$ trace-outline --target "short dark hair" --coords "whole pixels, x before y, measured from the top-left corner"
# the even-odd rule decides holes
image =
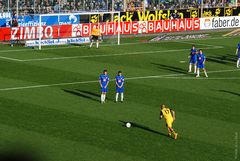
[[[118,75],[120,73],[122,73],[122,71],[118,71]]]
[[[105,69],[104,68],[103,73],[107,72],[107,69]]]

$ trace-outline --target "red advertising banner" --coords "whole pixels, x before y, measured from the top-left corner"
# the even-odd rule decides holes
[[[170,32],[183,31],[196,30],[200,30],[200,18],[188,18],[186,19],[160,20],[156,21],[145,21],[123,22],[110,22],[100,23],[99,26],[102,35],[116,35],[119,31],[121,35],[137,34],[153,33]],[[37,39],[41,36],[42,39],[60,38],[75,37],[86,37],[91,35],[91,31],[95,24],[86,23],[88,24],[60,25],[62,26],[46,26],[40,27],[36,26],[20,27],[4,28],[0,28],[0,40],[32,40]]]

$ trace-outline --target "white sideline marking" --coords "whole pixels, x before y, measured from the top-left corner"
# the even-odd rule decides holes
[[[186,63],[186,61],[178,61],[181,63]]]
[[[119,45],[130,45],[145,44],[150,43],[148,44],[154,43],[171,42],[183,42],[181,41],[187,42],[187,40],[166,40],[162,41],[153,42],[149,41],[147,42],[143,42],[127,43],[122,43]],[[0,53],[13,52],[30,51],[39,51],[37,50],[32,49],[28,48],[30,49],[24,49],[8,50],[1,50]],[[63,47],[65,46],[61,47],[47,48],[43,48],[40,50],[53,50],[57,49],[72,48],[77,48],[80,46],[67,46]],[[195,39],[191,39],[188,41],[197,40],[203,40],[220,39],[228,39],[233,37],[216,37],[214,38],[209,38]],[[100,46],[112,46],[117,44],[103,44]],[[202,44],[199,43],[195,43],[200,45]],[[189,44],[192,44],[190,41]],[[208,44],[206,45],[211,45],[209,44]]]
[[[223,46],[218,46],[218,45],[205,44],[205,43],[193,43],[193,42],[187,42],[187,41],[175,41],[179,43],[183,43],[183,44],[191,44],[191,45],[195,45],[196,46],[196,45],[204,45],[204,46],[208,46],[208,47],[223,47]],[[195,45],[195,44],[197,44]],[[198,48],[200,48],[198,47]]]
[[[30,59],[20,60],[23,62],[40,61],[57,60],[74,59],[86,58],[103,57],[119,56],[134,55],[148,54],[155,53],[165,53],[169,52],[186,51],[190,49],[175,49],[173,50],[163,50],[151,51],[135,52],[126,53],[118,54],[108,54],[94,55],[78,56],[61,57],[42,58]],[[201,48],[204,49],[217,49],[222,48],[224,47],[216,46],[218,47],[213,47]]]
[[[137,52],[124,53],[120,54],[106,54],[92,55],[80,56],[76,56],[62,57],[58,57],[42,58],[30,59],[20,60],[24,62],[33,61],[38,61],[55,60],[71,59],[82,58],[86,58],[103,57],[117,56],[132,55],[138,55],[143,54],[154,53],[158,53],[169,52],[184,51],[188,49],[177,49],[175,50],[163,50],[153,51]]]
[[[0,59],[2,59],[14,61],[22,61],[22,60],[8,57],[0,56]]]
[[[99,81],[97,80],[92,80],[94,81],[90,81],[72,82],[65,83],[47,84],[40,85],[24,86],[16,87],[4,88],[0,88],[0,91],[8,91],[17,90],[30,89],[39,88],[48,87],[61,86],[72,85],[81,84],[96,83]],[[161,75],[149,76],[133,77],[125,78],[125,80],[129,80],[146,79],[151,79],[166,78],[170,78],[172,79],[177,78],[181,79],[181,77],[175,77],[178,76],[188,75],[188,73],[185,74],[175,74]],[[216,73],[229,72],[233,72],[240,71],[240,69],[234,69],[232,70],[226,70],[210,71],[207,73]],[[194,79],[202,79],[200,78],[191,78]],[[211,78],[204,78],[207,80]],[[232,77],[235,79],[238,77]],[[213,78],[211,79],[219,79],[217,78]],[[114,79],[110,80],[113,81],[114,81]],[[218,78],[221,80],[222,78]],[[185,78],[187,78],[186,76]],[[239,78],[240,80],[240,77]]]
[[[216,78],[209,77],[211,78],[207,77],[209,78],[203,77],[197,77],[199,78],[191,77],[162,77],[165,79],[176,79],[191,80],[240,80],[240,77],[214,77]]]

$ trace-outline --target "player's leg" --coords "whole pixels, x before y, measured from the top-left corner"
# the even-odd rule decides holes
[[[189,65],[189,69],[188,72],[191,72],[192,68],[192,63],[190,61]]]
[[[99,45],[99,40],[97,38],[96,42],[96,46],[98,49]]]
[[[200,77],[200,70],[201,69],[197,68],[197,73],[196,77]]]
[[[104,92],[103,99],[103,103],[105,103],[106,97],[106,92]]]
[[[205,68],[203,68],[203,70],[206,78],[207,76],[208,78],[207,72]]]
[[[124,96],[123,90],[121,93],[121,102],[123,102]]]
[[[101,103],[104,103],[104,94],[105,93],[101,92]]]
[[[106,95],[108,91],[108,87],[104,88],[104,104],[106,100]]]
[[[197,63],[194,63],[194,74],[198,73],[197,72]]]
[[[240,54],[239,57],[237,61],[237,68],[239,68],[240,66]]]
[[[92,35],[90,39],[91,40],[90,47],[91,48],[93,44],[94,40]]]
[[[172,127],[173,120],[169,119],[171,120],[166,120],[168,130],[169,134],[167,135],[171,136],[172,133],[174,135],[174,139],[176,139],[178,134],[176,133]]]
[[[118,100],[119,92],[117,90],[116,95],[115,101],[118,102]]]
[[[168,135],[170,138],[172,133],[170,128],[166,128],[168,129]]]

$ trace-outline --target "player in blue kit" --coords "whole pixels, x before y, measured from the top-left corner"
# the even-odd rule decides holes
[[[197,73],[196,77],[200,77],[200,69],[203,69],[205,76],[208,77],[205,67],[205,64],[206,58],[201,49],[200,48],[199,53],[197,56]]]
[[[99,82],[101,89],[101,103],[105,103],[106,96],[107,90],[108,92],[109,77],[107,73],[107,70],[105,70],[104,69],[103,74],[101,74],[99,78]]]
[[[118,71],[118,73],[116,77],[116,100],[114,101],[118,102],[119,93],[120,95],[121,93],[121,102],[123,102],[124,94],[123,95],[124,89],[124,76],[123,76],[121,71]]]
[[[189,71],[187,72],[191,72],[192,70],[192,65],[194,65],[194,72],[196,75],[197,65],[197,52],[194,45],[192,45],[192,47],[190,51],[190,55],[189,58],[190,56],[189,67]]]
[[[237,46],[236,53],[237,56],[238,54],[237,67],[238,69],[240,66],[240,41]]]

